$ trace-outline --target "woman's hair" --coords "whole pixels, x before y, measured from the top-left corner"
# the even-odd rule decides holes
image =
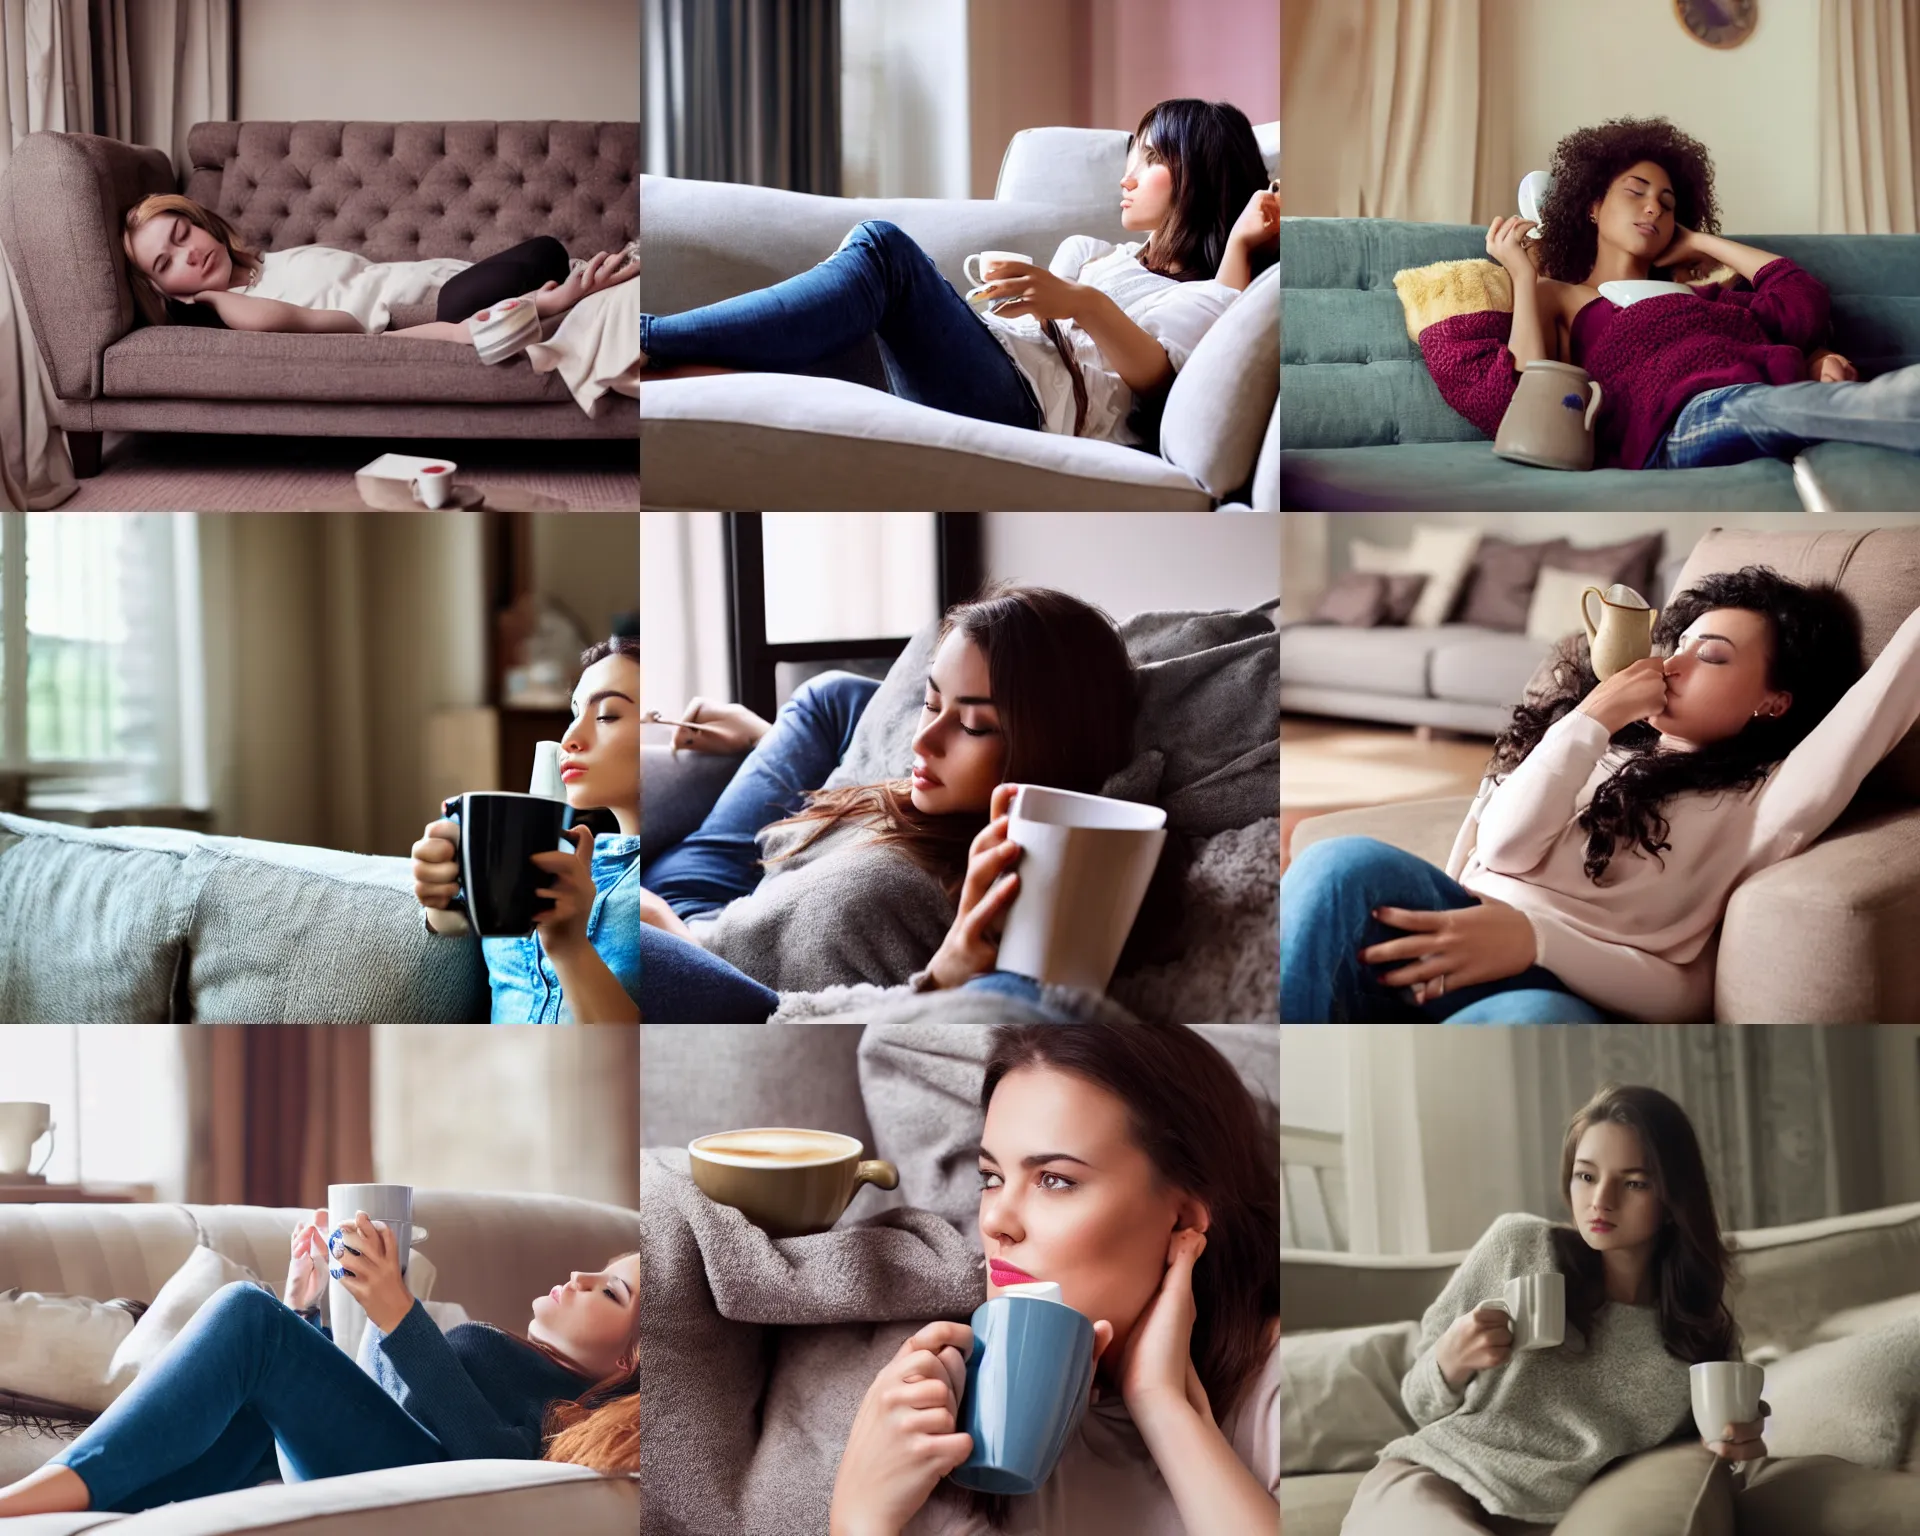
[[[169,193],[148,195],[125,213],[123,224],[123,249],[127,258],[133,296],[144,318],[151,324],[167,323],[167,298],[134,259],[132,241],[134,233],[156,216],[177,215],[214,236],[227,249],[235,281],[245,284],[256,280],[262,268],[262,255],[242,243],[236,230],[225,218],[184,195]]]
[[[1653,631],[1655,647],[1672,646],[1702,612],[1738,608],[1762,615],[1769,631],[1767,687],[1792,693],[1791,706],[1780,715],[1754,717],[1733,737],[1688,751],[1661,750],[1658,731],[1644,720],[1631,723],[1612,735],[1612,744],[1630,750],[1629,760],[1598,788],[1577,823],[1587,834],[1585,872],[1597,884],[1618,850],[1638,848],[1656,858],[1670,847],[1664,806],[1681,793],[1745,792],[1758,784],[1822,721],[1862,673],[1858,616],[1848,599],[1829,586],[1804,586],[1761,566],[1706,576],[1672,599]],[[1597,686],[1583,633],[1560,645],[1553,662],[1554,690],[1516,706],[1510,726],[1496,740],[1490,769],[1498,778],[1515,770],[1554,723],[1573,710]]]
[[[640,1306],[636,1303],[624,1350],[626,1363],[597,1382],[578,1398],[558,1400],[549,1407],[543,1432],[544,1460],[577,1464],[608,1474],[639,1471],[639,1382]],[[533,1347],[570,1370],[578,1368],[549,1346],[529,1338]],[[616,1256],[607,1267],[638,1257],[638,1252]]]
[[[1001,780],[1093,793],[1131,760],[1137,699],[1132,664],[1116,627],[1103,611],[1065,593],[1045,588],[1000,584],[946,612],[937,638],[959,631],[983,652],[1006,753]],[[873,825],[878,842],[896,845],[919,866],[941,879],[953,897],[963,884],[970,842],[987,822],[986,812],[927,814],[913,805],[907,780],[811,792],[805,809],[772,825],[816,824],[810,836],[769,863],[794,855],[850,817]]]
[[[1639,1138],[1642,1163],[1664,1208],[1649,1271],[1662,1338],[1669,1353],[1688,1364],[1737,1358],[1739,1332],[1724,1299],[1731,1259],[1722,1235],[1699,1142],[1683,1107],[1655,1088],[1608,1083],[1571,1118],[1563,1146],[1559,1191],[1572,1210],[1571,1183],[1579,1140],[1592,1125],[1612,1122],[1632,1129]],[[1566,1276],[1566,1320],[1591,1343],[1595,1315],[1606,1302],[1603,1256],[1570,1227],[1555,1225],[1550,1232],[1558,1267]]]
[[[639,662],[640,646],[638,636],[616,635],[590,646],[581,653],[580,664],[583,670],[615,654]]]
[[[1545,275],[1566,282],[1583,283],[1591,273],[1597,256],[1598,230],[1590,215],[1592,203],[1604,200],[1614,180],[1638,162],[1651,161],[1661,166],[1672,180],[1677,224],[1709,234],[1719,230],[1711,160],[1706,147],[1664,118],[1619,118],[1569,134],[1556,145],[1550,166],[1553,186],[1541,210],[1540,262]]]
[[[1245,113],[1229,103],[1175,97],[1148,109],[1128,142],[1147,136],[1170,170],[1171,202],[1168,219],[1150,238],[1140,260],[1149,270],[1184,281],[1212,279],[1218,271],[1232,228],[1254,194],[1268,186],[1269,179],[1257,140]],[[1253,261],[1256,276],[1273,258],[1263,251]]]

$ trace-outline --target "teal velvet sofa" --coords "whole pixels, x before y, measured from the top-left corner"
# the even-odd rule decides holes
[[[1434,262],[1484,256],[1483,228],[1384,220],[1291,217],[1283,220],[1281,505],[1289,509],[1742,510],[1878,511],[1920,508],[1920,456],[1847,444],[1818,444],[1790,464],[1770,459],[1711,469],[1663,471],[1605,469],[1576,473],[1534,468],[1497,458],[1488,439],[1443,401],[1407,331],[1393,279],[1396,272]],[[1920,361],[1920,236],[1737,236],[1792,259],[1828,284],[1832,294],[1833,346],[1855,362],[1864,378]]]

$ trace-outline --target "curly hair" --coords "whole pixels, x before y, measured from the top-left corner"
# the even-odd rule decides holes
[[[1605,198],[1614,180],[1638,162],[1651,161],[1663,167],[1673,184],[1676,221],[1694,231],[1717,233],[1720,228],[1711,158],[1705,146],[1664,118],[1615,118],[1595,127],[1576,130],[1555,145],[1550,171],[1554,184],[1541,211],[1540,262],[1545,275],[1566,282],[1584,282],[1592,271],[1597,255],[1597,227],[1588,215],[1593,204]]]
[[[1862,673],[1859,618],[1851,602],[1830,586],[1803,586],[1765,567],[1707,576],[1673,598],[1657,622],[1653,645],[1670,650],[1698,616],[1714,609],[1742,609],[1764,617],[1770,632],[1767,686],[1792,694],[1792,706],[1779,716],[1756,716],[1736,736],[1689,751],[1660,750],[1658,731],[1646,721],[1634,721],[1612,735],[1611,744],[1630,753],[1627,761],[1598,788],[1576,822],[1587,835],[1585,873],[1598,885],[1619,848],[1639,849],[1656,858],[1671,847],[1664,807],[1679,794],[1743,793],[1755,787],[1822,721]],[[1563,642],[1554,655],[1552,690],[1517,706],[1510,726],[1496,740],[1489,771],[1499,780],[1517,768],[1555,722],[1574,710],[1597,685],[1583,633]]]

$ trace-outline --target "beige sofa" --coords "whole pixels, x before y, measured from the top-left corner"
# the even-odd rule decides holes
[[[1920,1203],[1831,1219],[1730,1234],[1738,1276],[1730,1299],[1749,1359],[1790,1356],[1819,1341],[1902,1314],[1920,1328]],[[1853,1472],[1822,1457],[1782,1456],[1767,1462],[1749,1490],[1734,1496],[1740,1536],[1891,1536],[1920,1529],[1920,1422],[1910,1422],[1902,1472]],[[1286,1339],[1309,1331],[1419,1321],[1466,1253],[1382,1257],[1283,1248],[1281,1286]],[[1336,1536],[1364,1470],[1299,1473],[1282,1478],[1282,1519],[1287,1536]],[[1782,1447],[1781,1413],[1808,1409],[1784,1383],[1789,1361],[1769,1365],[1772,1445]],[[1575,1507],[1581,1533],[1628,1532],[1585,1496]],[[1291,1400],[1283,1363],[1283,1458],[1289,1458],[1285,1425],[1334,1408]],[[1646,1453],[1646,1458],[1691,1458],[1697,1470],[1709,1465],[1690,1445]],[[1614,1498],[1621,1503],[1643,1493],[1623,1479]],[[1630,1536],[1665,1536],[1664,1528],[1634,1527]],[[1565,1536],[1577,1527],[1572,1512],[1558,1529]],[[1877,1511],[1875,1520],[1860,1521],[1862,1508]]]
[[[1715,1020],[1729,1023],[1920,1022],[1920,948],[1911,941],[1920,928],[1920,728],[1915,728],[1871,776],[1838,822],[1816,843],[1745,882],[1734,892],[1721,927],[1715,975]],[[1920,525],[1874,529],[1770,533],[1715,528],[1696,544],[1674,587],[1680,591],[1701,575],[1762,563],[1800,582],[1830,581],[1855,602],[1862,616],[1865,659],[1870,662],[1920,600]],[[1293,855],[1324,837],[1371,835],[1442,866],[1471,801],[1457,797],[1374,807],[1310,818],[1297,825],[1289,848]]]
[[[638,1477],[604,1477],[587,1469],[543,1462],[488,1460],[419,1466],[290,1485],[273,1484],[128,1515],[98,1512],[20,1521],[20,1536],[61,1536],[110,1524],[117,1535],[216,1536],[220,1533],[354,1532],[354,1536],[516,1536],[542,1530],[577,1536],[632,1536],[640,1521]],[[150,1301],[196,1245],[196,1225],[205,1243],[279,1288],[297,1210],[239,1206],[0,1204],[0,1289]],[[561,1197],[421,1190],[416,1195],[415,1220],[430,1233],[420,1248],[437,1268],[432,1300],[458,1302],[473,1320],[517,1330],[526,1326],[532,1297],[574,1268],[597,1268],[615,1253],[639,1248],[639,1213],[609,1205]],[[52,1434],[16,1428],[10,1436],[36,1435],[45,1461],[76,1433],[70,1426]]]

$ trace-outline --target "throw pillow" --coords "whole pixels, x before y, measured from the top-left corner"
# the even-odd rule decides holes
[[[1908,1462],[1920,1412],[1920,1318],[1906,1318],[1858,1335],[1801,1350],[1767,1366],[1764,1394],[1773,1411],[1764,1433],[1770,1454],[1776,1457],[1834,1455],[1861,1466],[1895,1469]]]
[[[1610,584],[1601,574],[1544,566],[1539,572],[1530,598],[1525,621],[1525,633],[1529,638],[1549,642],[1583,631],[1580,609],[1582,594],[1587,587],[1605,587]]]
[[[1696,1442],[1659,1447],[1625,1459],[1604,1473],[1579,1494],[1554,1530],[1554,1536],[1733,1536],[1736,1531],[1731,1466]]]
[[[1428,580],[1424,573],[1404,573],[1386,575],[1385,608],[1383,623],[1398,626],[1408,623]]]
[[[1409,338],[1417,343],[1428,326],[1457,316],[1488,311],[1513,311],[1512,279],[1502,266],[1488,258],[1444,261],[1395,273],[1393,284],[1402,306]]]
[[[1838,1458],[1815,1456],[1786,1460],[1771,1458],[1752,1469],[1734,1500],[1740,1536],[1815,1536],[1819,1533],[1844,1533],[1848,1536],[1880,1536],[1884,1533],[1920,1532],[1920,1476],[1860,1467]]]
[[[1477,548],[1454,611],[1454,622],[1519,633],[1526,628],[1530,598],[1546,556],[1562,554],[1569,548],[1565,539],[1520,544],[1492,536],[1483,536]]]
[[[1542,564],[1558,568],[1607,572],[1605,579],[1597,584],[1603,586],[1622,581],[1644,596],[1652,594],[1665,536],[1656,532],[1608,546],[1594,547],[1572,547],[1546,558]]]
[[[1376,573],[1348,571],[1337,577],[1310,614],[1308,622],[1353,627],[1371,627],[1383,622],[1386,606],[1386,576]]]
[[[115,1379],[113,1364],[115,1351],[136,1327],[132,1314],[125,1307],[84,1298],[17,1291],[0,1292],[0,1390],[96,1413],[108,1406],[126,1382]]]
[[[1162,457],[1188,473],[1217,500],[1226,500],[1249,484],[1279,389],[1280,268],[1277,264],[1255,279],[1211,326],[1175,376],[1162,415],[1160,441]]]
[[[1282,1475],[1369,1470],[1385,1445],[1416,1428],[1400,1397],[1400,1385],[1417,1354],[1419,1323],[1410,1321],[1330,1331],[1284,1332],[1280,1343]]]
[[[259,1280],[253,1271],[232,1261],[212,1248],[197,1245],[175,1273],[162,1285],[151,1306],[113,1353],[109,1375],[114,1397],[126,1388],[139,1372],[152,1364],[207,1301],[226,1284]]]
[[[1427,579],[1406,622],[1413,627],[1432,627],[1441,624],[1452,609],[1481,536],[1478,530],[1427,524],[1416,525],[1410,545],[1404,548],[1382,546],[1356,538],[1349,546],[1349,562],[1352,569],[1385,574],[1421,574]]]

